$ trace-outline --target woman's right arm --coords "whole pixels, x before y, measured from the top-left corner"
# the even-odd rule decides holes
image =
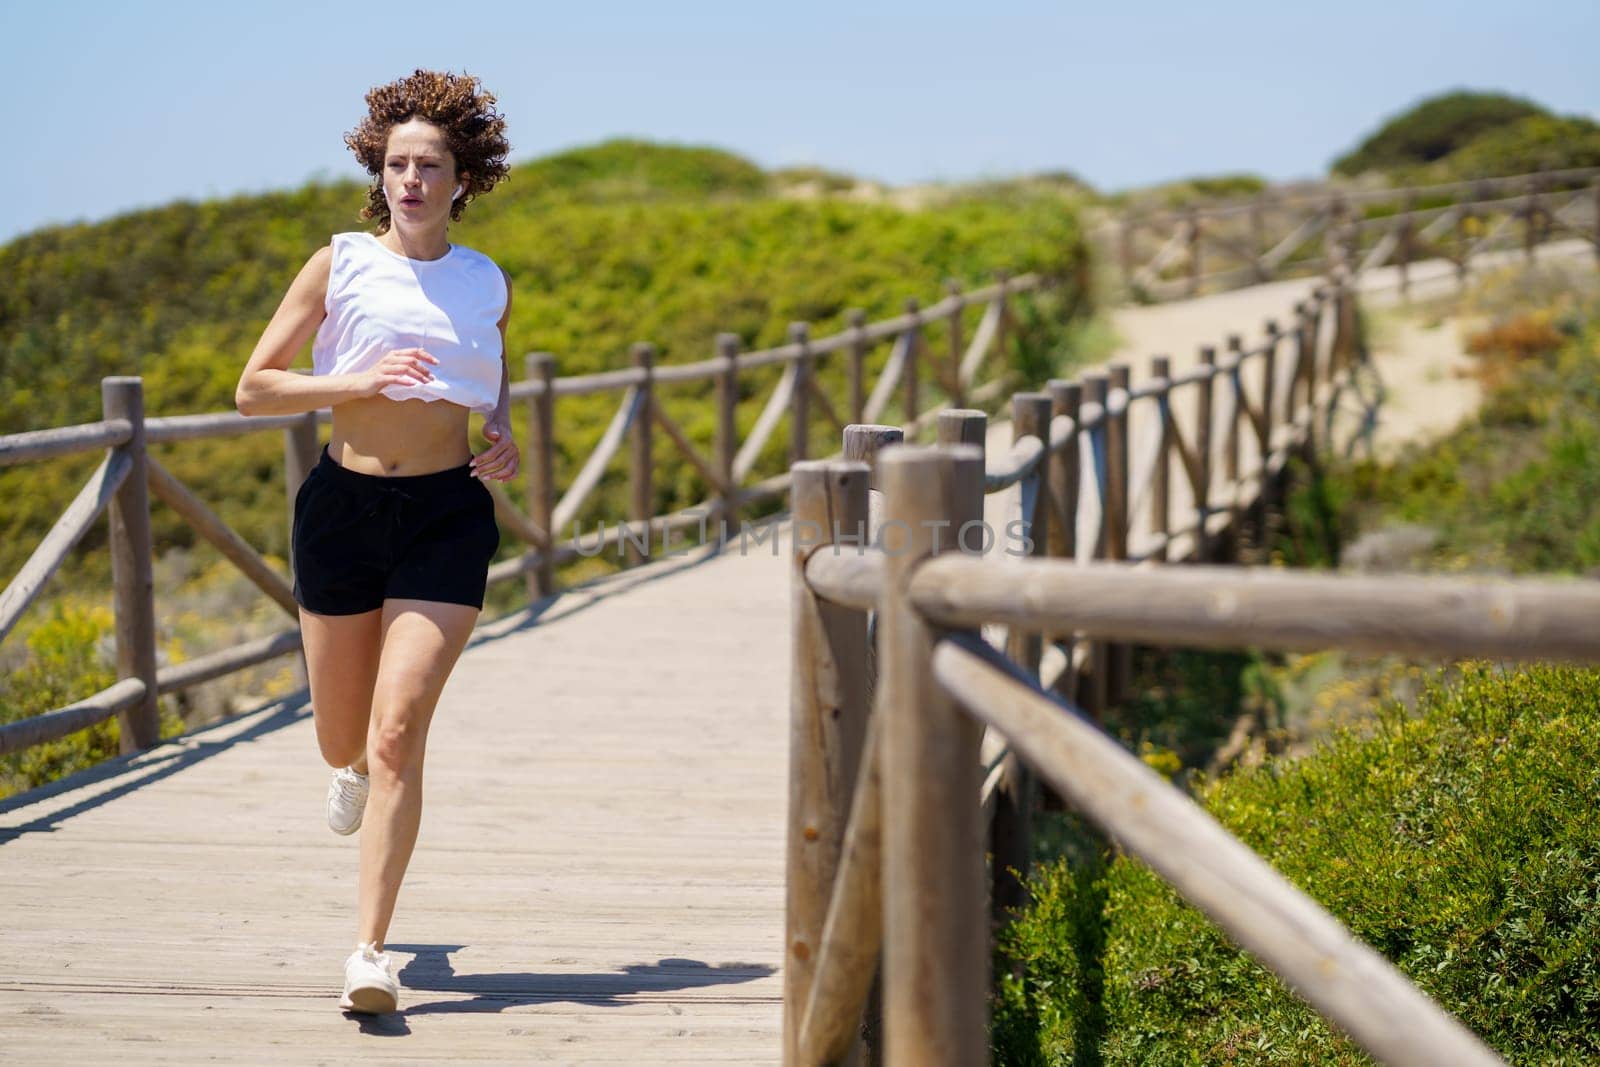
[[[304,375],[288,370],[298,352],[312,339],[326,314],[325,305],[332,252],[325,246],[314,253],[295,278],[254,349],[236,387],[235,406],[244,415],[297,414],[376,394],[389,384],[406,384],[428,380],[432,376],[426,365],[438,360],[417,347],[387,352],[373,368],[358,373],[334,375]]]

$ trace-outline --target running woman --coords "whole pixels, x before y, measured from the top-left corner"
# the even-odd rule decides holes
[[[426,735],[438,698],[482,608],[488,567],[500,540],[487,480],[510,481],[521,463],[512,432],[504,337],[511,306],[510,277],[487,256],[449,241],[448,224],[509,174],[503,117],[494,111],[495,99],[473,76],[419,71],[366,93],[368,114],[344,139],[373,179],[362,214],[376,231],[338,233],[301,268],[250,356],[236,389],[236,406],[244,415],[283,415],[333,408],[331,438],[295,498],[292,534],[293,570],[317,737],[322,756],[333,769],[327,795],[327,823],[339,835],[361,830],[356,948],[346,960],[342,1007],[362,1014],[396,1011],[400,989],[384,942],[420,824]],[[474,456],[467,432],[471,412],[481,413],[487,449]],[[312,376],[288,369],[307,342],[312,341]]]

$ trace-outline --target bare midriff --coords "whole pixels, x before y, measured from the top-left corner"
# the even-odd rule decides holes
[[[329,458],[351,471],[380,476],[407,476],[431,473],[465,465],[471,458],[468,430],[469,408],[446,401],[394,400],[380,395],[347,401],[334,406],[332,432],[328,447]]]

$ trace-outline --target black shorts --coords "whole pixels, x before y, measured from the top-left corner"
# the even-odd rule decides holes
[[[471,475],[469,464],[423,475],[379,476],[348,470],[331,459],[325,446],[318,462],[299,489],[295,499],[292,538],[295,601],[315,614],[348,615],[377,609],[387,598],[409,598],[482,607],[489,565],[500,543],[490,490]]]

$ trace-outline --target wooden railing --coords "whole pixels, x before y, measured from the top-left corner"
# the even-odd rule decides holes
[[[1590,241],[1600,257],[1600,168],[1584,168],[1410,188],[1342,191],[1310,196],[1291,196],[1268,192],[1244,202],[1183,210],[1129,213],[1099,229],[1100,243],[1114,253],[1124,294],[1132,299],[1161,300],[1342,268],[1356,274],[1386,264],[1395,265],[1402,294],[1409,294],[1411,264],[1423,259],[1440,258],[1453,262],[1459,279],[1465,278],[1472,257],[1490,249],[1519,246],[1531,258],[1537,245],[1565,235]]]
[[[1160,562],[1216,558],[1249,509],[1268,507],[1275,474],[1294,452],[1328,443],[1340,390],[1349,386],[1364,357],[1352,292],[1341,280],[1300,311],[1288,346],[1280,333],[1172,379],[1158,358],[1149,381],[1134,388],[1125,369],[1012,397],[1015,443],[1006,456],[984,458],[982,413],[944,412],[938,448],[898,445],[890,428],[847,428],[845,461],[800,463],[793,468],[791,768],[785,973],[785,1063],[805,1065],[862,1062],[863,1013],[881,960],[881,1038],[872,1062],[925,1065],[986,1063],[989,908],[1021,901],[1010,867],[1025,873],[1035,776],[1151,868],[1378,1060],[1396,1064],[1498,1063],[1491,1051],[1189,799],[1094,725],[1105,703],[1127,687],[1116,643],[1345,649],[1600,662],[1600,588],[1593,584],[1417,578],[1381,580]],[[984,518],[984,493],[1017,484],[1017,514],[1031,526],[1032,544],[1022,559],[1000,559],[960,533]],[[1128,489],[1127,418],[1136,404],[1153,410],[1143,435],[1154,458]],[[1174,431],[1174,392],[1195,391],[1190,437]],[[1191,498],[1175,530],[1168,495],[1184,479]],[[1211,483],[1214,421],[1225,482]],[[1237,454],[1246,430],[1260,447],[1243,468]],[[1220,384],[1228,409],[1216,420],[1211,395]],[[1263,386],[1251,401],[1243,377]],[[986,892],[985,844],[993,856]]]
[[[524,576],[533,599],[555,592],[554,567],[614,545],[636,563],[672,534],[712,519],[737,531],[742,508],[787,492],[788,473],[750,481],[763,450],[785,416],[789,422],[789,463],[811,456],[814,411],[837,430],[850,421],[880,420],[896,400],[907,430],[914,433],[950,403],[983,402],[1001,395],[1008,371],[979,384],[1011,328],[1010,299],[1044,289],[1048,280],[1032,275],[1001,277],[993,284],[964,292],[952,282],[943,299],[925,309],[911,299],[902,315],[872,323],[852,312],[845,332],[813,339],[806,323],[792,326],[788,345],[740,354],[735,335],[718,336],[714,358],[694,363],[656,367],[651,345],[635,344],[629,369],[556,378],[552,354],[529,355],[526,379],[512,384],[511,397],[525,405],[527,422],[523,445],[528,511],[520,511],[497,484],[489,483],[501,525],[528,546],[526,552],[490,567],[491,584]],[[9,634],[84,533],[109,509],[118,681],[73,704],[0,726],[0,755],[50,741],[117,716],[124,753],[158,741],[157,697],[300,650],[298,612],[289,584],[253,547],[148,452],[152,444],[280,430],[285,434],[285,477],[288,506],[319,456],[318,425],[331,422],[331,411],[249,418],[230,412],[146,419],[140,378],[104,378],[102,422],[0,436],[0,467],[106,448],[106,458],[0,596],[0,640]],[[281,631],[175,665],[158,666],[149,506],[152,491],[284,611],[291,624]],[[620,391],[620,404],[601,438],[558,501],[553,492],[557,397]],[[707,501],[667,514],[652,514],[657,428],[712,489]],[[718,415],[714,453],[708,456],[665,410],[659,397],[664,386],[712,382]],[[625,441],[629,449],[630,510],[626,520],[584,538],[575,524]],[[783,371],[748,435],[740,442],[735,420],[741,381],[753,368],[781,366]],[[830,354],[845,360],[847,400],[838,408],[819,382],[818,371]],[[893,347],[870,395],[864,391],[867,358],[885,341]],[[941,327],[948,348],[932,352],[925,335],[931,325]],[[964,314],[984,309],[969,340],[962,330]],[[924,396],[924,374],[941,394],[935,403]]]

